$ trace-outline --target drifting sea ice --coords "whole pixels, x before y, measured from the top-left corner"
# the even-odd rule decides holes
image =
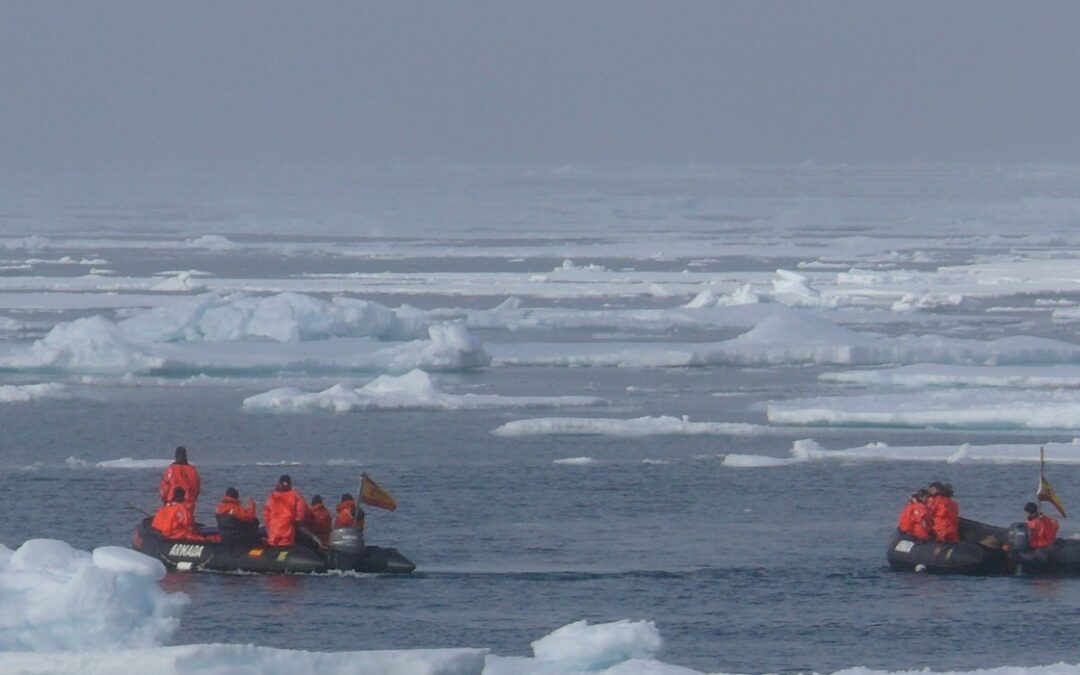
[[[109,546],[96,549],[92,554],[77,550],[62,541],[34,538],[13,551],[0,544],[0,648],[0,652],[19,651],[45,651],[143,647],[156,645],[169,638],[178,627],[181,608],[188,600],[183,594],[167,594],[155,584],[165,576],[165,568],[160,562],[129,549]]]
[[[832,450],[826,449],[814,440],[805,439],[793,442],[789,457],[783,457],[737,454],[726,454],[722,460],[722,465],[733,468],[770,468],[815,461],[869,461],[914,462],[979,463],[1020,463],[1040,461],[1040,447],[1045,448],[1047,463],[1080,464],[1080,438],[1070,443],[1006,444],[972,445],[967,443],[958,445],[895,446],[878,442],[855,448]]]
[[[169,370],[176,372],[254,371],[273,372],[290,368],[301,371],[353,370],[401,373],[417,368],[429,370],[461,370],[485,366],[491,361],[481,342],[461,324],[433,324],[425,328],[429,339],[385,343],[369,337],[295,341],[253,340],[249,341],[233,340],[186,342],[155,342],[147,338],[146,331],[138,335],[100,316],[95,316],[58,324],[45,337],[27,346],[4,344],[0,353],[0,367],[26,371],[57,371],[106,374],[151,373]],[[292,318],[281,325],[282,337],[311,335],[296,328]],[[176,334],[164,330],[152,336],[164,339]]]
[[[1032,390],[1016,391],[991,389],[965,389],[921,392],[908,394],[872,394],[844,397],[818,397],[769,402],[767,409],[768,420],[774,424],[835,426],[867,426],[1014,429],[1068,429],[1080,426],[1080,390]]]
[[[495,436],[516,437],[543,435],[595,435],[625,437],[638,437],[664,435],[730,435],[749,436],[769,432],[769,427],[742,423],[723,423],[691,422],[685,415],[682,419],[669,416],[655,416],[630,419],[596,418],[538,418],[512,421],[502,425],[491,431]]]
[[[321,410],[340,412],[385,409],[444,409],[448,410],[523,407],[575,407],[605,405],[604,399],[588,396],[506,396],[491,394],[453,394],[442,391],[429,373],[415,369],[401,376],[380,376],[361,388],[351,388],[341,383],[320,392],[304,392],[292,387],[275,389],[243,400],[243,409],[273,412],[307,412]]]

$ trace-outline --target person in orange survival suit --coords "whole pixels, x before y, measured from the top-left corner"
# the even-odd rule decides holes
[[[348,493],[344,493],[336,507],[336,516],[333,525],[333,529],[354,527],[363,531],[365,522],[365,516],[364,511],[356,504],[352,495]]]
[[[194,520],[193,508],[186,501],[186,496],[184,488],[176,486],[171,500],[159,509],[152,521],[151,526],[169,540],[204,540],[203,536],[198,533]]]
[[[308,518],[305,523],[306,528],[325,546],[328,545],[332,522],[332,518],[330,513],[323,502],[322,496],[317,494],[312,497]]]
[[[302,495],[292,489],[291,478],[288,474],[280,475],[277,485],[268,497],[264,509],[264,522],[266,527],[268,544],[275,546],[289,546],[295,543],[298,526],[306,522],[308,515],[309,509]]]
[[[927,503],[933,519],[932,529],[934,536],[937,541],[952,543],[960,541],[959,534],[959,507],[953,499],[953,493],[952,486],[935,480],[928,487],[929,496]]]
[[[929,509],[926,504],[929,494],[928,490],[921,489],[911,495],[910,499],[901,512],[897,526],[900,531],[921,540],[929,540],[933,538],[931,530],[932,517]]]
[[[246,506],[241,504],[238,491],[233,487],[229,487],[216,509],[216,517],[218,528],[222,541],[229,542],[238,541],[253,542],[259,540],[258,527],[259,523],[256,517],[256,509],[254,501],[249,497]]]
[[[1058,521],[1050,516],[1040,513],[1037,505],[1031,501],[1024,505],[1027,520],[1028,534],[1028,542],[1031,549],[1040,549],[1048,547],[1054,543],[1059,527]]]
[[[175,449],[175,461],[167,467],[163,473],[159,488],[160,497],[163,503],[167,503],[176,487],[183,487],[186,495],[186,501],[194,507],[200,492],[200,477],[197,468],[188,462],[186,448],[180,446]]]

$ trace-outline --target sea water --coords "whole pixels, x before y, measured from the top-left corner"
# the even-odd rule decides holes
[[[826,408],[860,412],[864,396],[886,393],[927,400],[933,388],[832,381],[828,374],[925,362],[989,368],[1006,361],[1028,370],[1069,366],[1073,333],[1066,309],[1078,303],[1067,272],[1076,253],[1077,173],[1062,167],[1041,175],[967,168],[935,174],[940,184],[915,171],[800,170],[600,174],[488,185],[471,207],[449,188],[424,193],[447,209],[386,208],[423,231],[396,239],[391,218],[368,237],[372,213],[350,202],[319,220],[320,237],[293,236],[281,210],[271,209],[274,238],[250,231],[264,205],[251,197],[251,215],[163,224],[153,210],[125,205],[150,223],[109,239],[71,224],[74,206],[59,213],[33,202],[5,221],[8,268],[0,279],[0,316],[12,318],[0,359],[30,349],[57,325],[97,314],[114,321],[211,291],[268,297],[287,290],[327,300],[336,295],[438,312],[465,321],[494,358],[486,367],[430,368],[439,391],[507,397],[596,397],[602,406],[457,409],[419,403],[388,408],[282,413],[245,409],[244,400],[279,387],[319,393],[338,383],[358,389],[382,373],[320,359],[348,336],[309,341],[281,367],[271,338],[246,338],[234,368],[198,366],[199,343],[186,342],[183,368],[115,370],[87,361],[23,368],[7,363],[0,385],[61,384],[63,394],[19,401],[12,388],[0,411],[0,541],[12,548],[33,537],[57,538],[80,548],[129,543],[136,522],[156,506],[161,467],[182,444],[202,473],[199,519],[211,523],[213,506],[229,485],[261,502],[283,472],[307,498],[317,493],[331,506],[367,472],[398,499],[396,513],[368,509],[368,543],[396,547],[418,565],[413,575],[256,576],[171,573],[161,585],[190,595],[175,644],[230,642],[319,651],[476,646],[504,655],[528,654],[531,641],[574,620],[653,619],[665,640],[664,662],[715,672],[834,671],[849,667],[954,670],[1078,661],[1071,637],[1080,627],[1080,586],[1072,579],[932,577],[888,570],[885,546],[907,494],[934,479],[953,483],[962,515],[1002,525],[1018,520],[1038,481],[1038,445],[1074,439],[1065,400],[1057,426],[1030,414],[1026,423],[974,423],[920,424],[909,416],[886,424],[833,424],[828,410],[803,427],[772,422],[769,403],[827,399]],[[881,341],[912,335],[941,342],[934,349],[893,342],[884,357],[794,354],[790,343],[758,343],[752,363],[702,355],[781,311],[820,318]],[[648,416],[749,425],[745,430],[697,435],[495,435],[492,431],[515,420],[572,417],[628,420]],[[965,444],[1029,446],[1030,461],[907,461],[904,447],[961,448]],[[758,305],[686,324],[679,309],[706,287],[730,295],[746,282],[765,297]],[[787,461],[801,438],[835,450],[883,443],[896,450],[890,461]],[[491,309],[511,295],[548,314],[513,318],[494,328],[466,311]],[[1080,465],[1057,461],[1047,471],[1067,507],[1076,504]],[[785,296],[774,272],[801,263],[808,293]],[[180,270],[195,270],[192,289],[153,290]],[[1039,347],[981,344],[1001,337],[1052,339]],[[972,386],[971,405],[998,399]],[[319,204],[309,199],[297,219],[314,218]],[[991,277],[980,265],[1014,264]],[[1075,461],[1067,446],[1050,460]],[[683,350],[699,358],[685,365],[676,364]],[[92,230],[110,218],[94,210]],[[46,237],[33,240],[36,216]],[[1025,386],[1005,387],[1023,401]]]

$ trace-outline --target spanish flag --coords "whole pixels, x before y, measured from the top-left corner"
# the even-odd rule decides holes
[[[1036,497],[1038,501],[1044,501],[1049,502],[1060,512],[1063,517],[1067,517],[1065,510],[1060,499],[1051,485],[1046,479],[1043,473],[1043,469],[1045,464],[1045,454],[1044,449],[1040,449],[1041,456],[1040,479]]]
[[[394,511],[397,507],[396,502],[393,497],[376,483],[365,473],[363,473],[360,494],[360,501],[365,504],[390,511]]]

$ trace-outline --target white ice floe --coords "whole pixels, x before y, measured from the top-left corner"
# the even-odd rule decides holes
[[[60,383],[42,383],[27,385],[0,385],[0,404],[7,403],[21,403],[45,399],[59,399],[70,398],[70,390],[68,386]]]
[[[14,347],[0,354],[0,367],[24,370],[60,370],[86,372],[138,372],[161,368],[165,363],[165,359],[153,353],[152,347],[133,337],[103,317],[95,316],[58,324],[43,338],[26,347]]]
[[[132,648],[157,645],[168,639],[178,627],[181,608],[188,601],[183,594],[167,595],[155,583],[165,576],[165,568],[160,562],[131,550],[117,547],[99,547],[92,554],[77,550],[64,542],[35,538],[13,551],[0,544],[0,646],[2,670],[12,667],[9,651],[49,651]]]
[[[13,332],[25,330],[27,326],[24,322],[4,316],[0,316],[0,332]]]
[[[1042,365],[1080,362],[1080,345],[1037,337],[1017,336],[991,340],[974,340],[929,334],[892,337],[855,331],[837,324],[814,311],[785,309],[771,312],[751,329],[729,340],[710,343],[594,343],[588,344],[518,343],[487,346],[496,364],[560,366],[627,367],[678,367],[720,365],[761,366],[816,364],[828,365],[878,365],[924,363],[981,365]]]
[[[112,460],[106,460],[98,462],[94,465],[98,468],[107,469],[161,469],[171,464],[172,460],[168,459],[144,459],[120,458]]]
[[[180,271],[152,286],[150,290],[167,292],[172,291],[183,292],[197,290],[204,286],[194,279],[192,273],[188,271]]]
[[[814,440],[806,439],[794,442],[787,457],[734,454],[726,454],[721,462],[724,466],[737,468],[754,467],[775,467],[813,461],[875,461],[900,462],[991,463],[1001,464],[1012,463],[1040,462],[1040,447],[1045,449],[1047,463],[1080,464],[1080,439],[1075,439],[1070,443],[1051,442],[1035,444],[999,444],[977,445],[972,444],[912,446],[892,446],[879,442],[853,448],[832,450],[826,449]]]
[[[623,437],[638,437],[664,435],[720,435],[751,436],[769,432],[769,427],[743,423],[691,422],[686,416],[679,418],[670,416],[653,416],[628,419],[598,418],[541,418],[518,420],[506,423],[491,431],[495,436],[516,437],[543,435],[597,435]]]
[[[578,466],[595,464],[597,461],[591,457],[585,456],[579,456],[577,457],[572,457],[553,460],[552,464],[565,465],[576,465]]]
[[[238,248],[237,244],[225,236],[219,235],[204,235],[187,241],[186,246],[191,248],[206,249],[213,251],[230,251]]]
[[[838,303],[834,300],[830,300],[823,297],[820,291],[812,286],[810,278],[806,275],[788,270],[778,269],[774,278],[771,296],[776,300],[786,305],[793,306],[834,306]]]
[[[382,375],[361,388],[353,388],[340,383],[320,392],[303,392],[293,387],[276,389],[247,398],[243,403],[244,409],[275,412],[304,412],[322,410],[338,412],[386,409],[445,409],[449,410],[520,407],[574,407],[604,405],[604,399],[587,396],[507,396],[491,394],[454,394],[443,391],[429,374],[421,370],[413,370],[401,376]]]
[[[1036,390],[1016,391],[993,389],[933,390],[933,391],[905,394],[868,394],[856,396],[808,398],[769,402],[767,409],[768,420],[774,424],[809,425],[976,428],[1012,429],[1068,429],[1080,426],[1080,390]]]
[[[931,364],[914,364],[892,368],[822,373],[818,378],[825,381],[873,386],[891,386],[924,387],[934,386],[949,387],[963,386],[1025,388],[1056,388],[1061,387],[1080,388],[1080,366],[1062,365],[1052,366],[974,366]]]
[[[255,303],[262,309],[246,318],[237,318],[237,303],[228,306],[220,315],[190,311],[193,306],[205,306],[205,298],[153,310],[115,324],[99,315],[58,324],[45,337],[29,345],[0,344],[0,368],[30,371],[61,371],[104,374],[153,373],[167,370],[176,373],[249,370],[260,372],[287,370],[324,372],[339,370],[403,373],[415,368],[430,370],[460,370],[481,367],[491,362],[481,341],[460,324],[437,323],[423,328],[428,338],[386,343],[374,337],[328,338],[336,319],[302,309],[308,303],[278,296],[265,303]],[[374,329],[384,317],[392,327],[398,320],[375,309],[375,320],[357,319],[354,325]],[[346,303],[345,316],[364,314],[371,307]],[[201,321],[191,321],[192,314],[201,314]]]
[[[324,339],[332,337],[372,337],[388,340],[410,340],[424,337],[429,325],[421,312],[404,308],[396,311],[379,304],[356,299],[338,297],[328,301],[313,296],[294,293],[281,293],[263,297],[241,294],[224,296],[216,293],[208,293],[163,306],[141,311],[119,323],[120,328],[150,342],[215,341],[269,339],[281,342],[295,342]]]

